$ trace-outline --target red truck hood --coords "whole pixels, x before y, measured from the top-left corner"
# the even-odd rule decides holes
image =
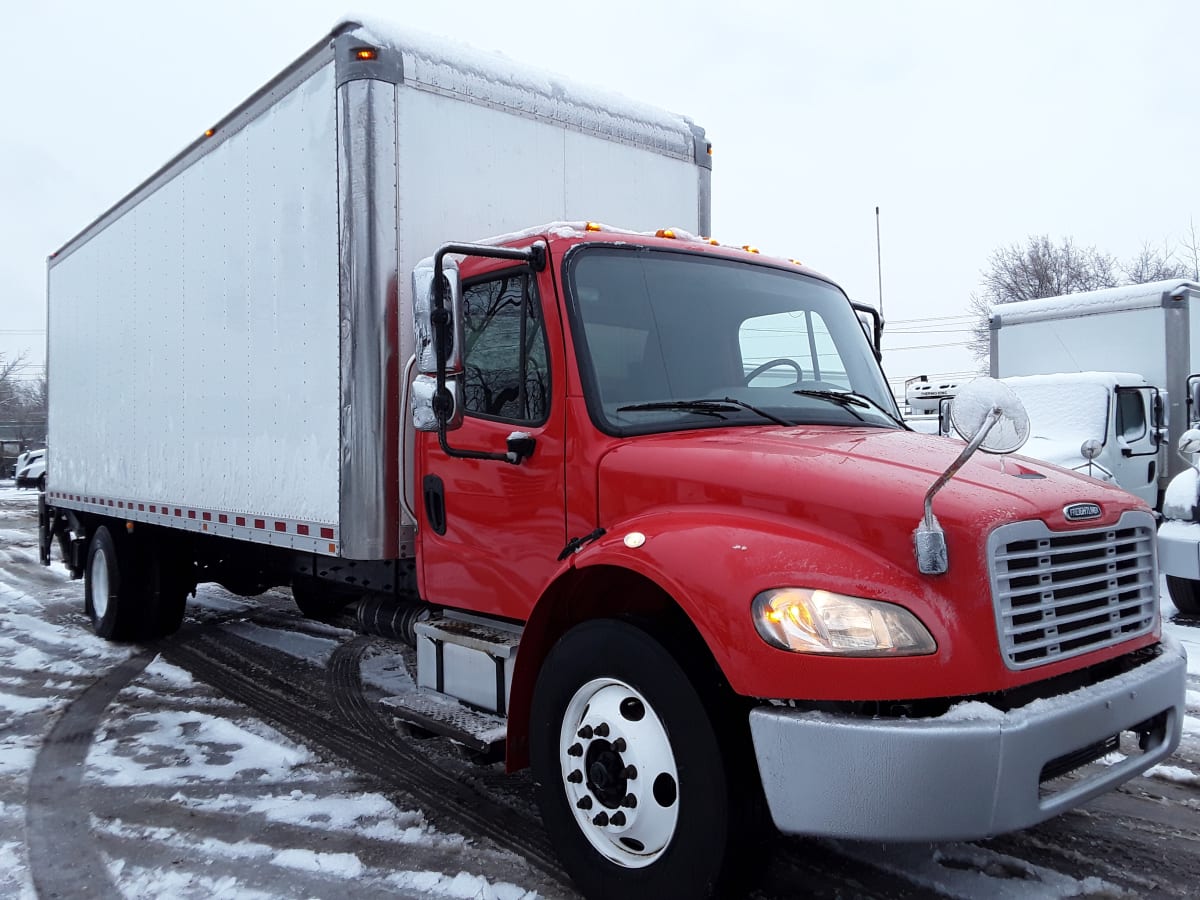
[[[811,522],[854,539],[869,539],[877,551],[882,522],[894,523],[893,561],[912,560],[911,535],[922,515],[925,492],[963,449],[961,441],[897,430],[870,428],[797,427],[788,429],[746,428],[708,433],[669,434],[640,438],[618,446],[605,457],[600,468],[600,522],[603,526],[657,507],[702,503],[765,511]],[[947,530],[965,529],[983,540],[992,528],[1009,520],[1042,519],[1052,528],[1079,527],[1066,525],[1062,507],[1081,500],[1101,503],[1105,517],[1085,523],[1086,528],[1117,520],[1121,512],[1138,506],[1137,499],[1088,477],[1019,456],[997,457],[980,453],[973,457],[934,499],[934,513]]]
[[[1152,634],[1084,656],[1018,671],[1007,669],[999,652],[986,547],[990,531],[1007,522],[1039,519],[1055,530],[1085,530],[1115,523],[1125,511],[1145,507],[1136,497],[1093,479],[1026,458],[976,455],[935,498],[934,512],[945,531],[950,570],[944,575],[921,575],[915,558],[913,534],[922,517],[925,493],[965,446],[957,440],[890,429],[829,427],[755,427],[646,436],[622,441],[608,452],[599,465],[599,524],[610,532],[640,531],[648,538],[641,556],[658,556],[666,583],[674,572],[689,573],[690,580],[663,584],[668,593],[690,593],[710,644],[724,648],[736,689],[759,697],[787,689],[809,699],[879,699],[879,671],[897,697],[968,696],[1013,687],[1108,658],[1157,639]],[[817,587],[905,605],[929,626],[939,648],[937,654],[866,665],[852,659],[824,659],[764,650],[756,635],[747,637],[749,601],[759,591],[787,585]],[[1080,501],[1099,504],[1102,516],[1080,523],[1067,523],[1063,508]]]

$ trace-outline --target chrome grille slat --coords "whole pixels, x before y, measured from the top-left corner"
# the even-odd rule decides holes
[[[1124,553],[1114,553],[1103,558],[1103,563],[1120,563],[1140,559],[1143,555],[1140,551],[1135,550]],[[1072,563],[1064,563],[1057,567],[1055,571],[1071,571],[1089,568],[1101,564],[1101,560],[1089,560]],[[1015,560],[1028,560],[1035,561],[1040,558],[1039,554],[1033,553],[1024,555],[1015,554],[997,562],[1009,563]],[[1006,577],[1013,579],[1038,571],[1034,568],[1024,569],[1019,568],[1008,573]]]
[[[1103,526],[1090,530],[1052,531],[1040,521],[1014,523],[996,528],[988,538],[988,558],[998,639],[1007,665],[1014,670],[1047,664],[1108,647],[1152,630],[1157,620],[1158,600],[1154,518],[1146,512],[1126,512],[1116,526]]]
[[[1104,581],[1121,580],[1124,584],[1108,585],[1086,593],[1065,594],[1064,591],[1096,583],[1099,578],[1088,580],[1077,579],[1070,582],[1062,582],[1051,585],[1040,585],[1036,588],[1009,591],[1014,607],[1014,613],[1018,614],[1035,611],[1041,608],[1058,608],[1071,602],[1078,603],[1098,600],[1108,598],[1115,593],[1120,593],[1136,588],[1144,579],[1130,582],[1126,576],[1151,573],[1150,569],[1139,567],[1139,569],[1120,573],[1121,579],[1108,578]],[[1044,594],[1052,594],[1048,601],[1038,601]]]
[[[1055,634],[1038,640],[1018,644],[1017,646],[1021,652],[1027,652],[1046,649],[1066,642],[1099,636],[1103,634],[1116,635],[1117,639],[1123,639],[1129,636],[1129,632],[1116,627],[1110,622],[1105,622],[1088,628],[1062,634]],[[1089,650],[1096,648],[1089,646]]]
[[[1108,616],[1111,622],[1126,622],[1140,618],[1136,616],[1127,616],[1117,619],[1111,619],[1112,613],[1133,610],[1143,611],[1144,604],[1140,597],[1064,616],[1057,615],[1040,619],[1036,622],[1007,626],[1004,630],[1005,635],[1016,636],[1043,630],[1047,627],[1060,627],[1095,618],[1102,615]],[[1006,614],[1005,618],[1010,620],[1025,613],[1015,614]]]

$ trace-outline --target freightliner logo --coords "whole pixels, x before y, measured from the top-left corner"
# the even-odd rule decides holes
[[[1066,518],[1071,521],[1077,521],[1098,518],[1102,515],[1102,510],[1099,504],[1093,503],[1075,503],[1064,508],[1064,513]]]

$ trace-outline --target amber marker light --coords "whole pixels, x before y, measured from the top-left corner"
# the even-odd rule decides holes
[[[759,249],[751,245],[747,244],[742,246],[742,249],[747,252],[754,254],[758,254],[760,252]]]
[[[675,232],[671,229],[659,229],[656,233],[656,237],[663,238],[675,239]]]
[[[371,61],[377,59],[377,50],[370,48],[361,48],[355,51],[355,58],[361,61]]]
[[[215,133],[215,129],[211,128],[205,130],[204,135],[205,138],[212,137]]]
[[[586,223],[585,230],[589,232],[598,232],[602,230],[599,223],[589,221]]]

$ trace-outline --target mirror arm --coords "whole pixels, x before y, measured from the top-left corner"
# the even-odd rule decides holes
[[[452,315],[446,310],[443,267],[447,254],[456,254],[522,261],[534,272],[543,271],[547,263],[547,249],[545,243],[537,242],[525,248],[512,248],[486,245],[450,243],[442,245],[434,255],[434,279],[430,320],[433,326],[436,364],[436,387],[433,403],[433,411],[437,420],[438,445],[446,455],[453,458],[500,461],[518,465],[526,456],[510,451],[501,453],[458,449],[450,446],[447,439],[447,422],[453,410],[453,400],[446,386],[446,333],[451,324]]]
[[[874,345],[873,349],[877,362],[881,362],[882,358],[882,347],[881,343],[884,324],[880,311],[869,305],[857,302],[851,301],[852,308],[857,312],[861,312],[871,316],[874,324]]]
[[[919,570],[922,574],[939,575],[948,571],[948,558],[945,534],[933,513],[932,504],[934,497],[978,449],[995,424],[999,421],[1004,411],[997,406],[992,408],[977,432],[952,464],[935,482],[926,494],[924,502],[924,516],[914,534],[914,547]]]

